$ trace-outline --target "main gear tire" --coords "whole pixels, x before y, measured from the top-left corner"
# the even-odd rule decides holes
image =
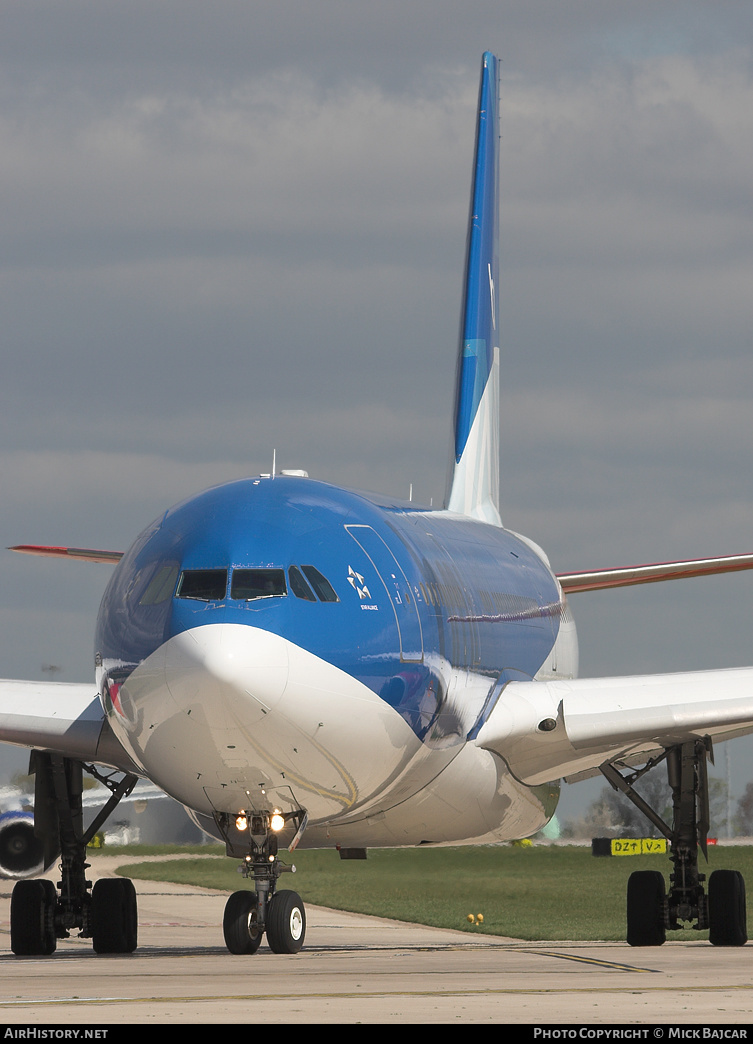
[[[104,878],[95,882],[91,897],[90,920],[93,948],[97,954],[120,954],[133,952],[137,948],[138,930],[137,896],[132,881],[125,878]]]
[[[636,871],[629,876],[627,894],[627,943],[632,946],[661,946],[666,940],[666,932],[664,919],[665,889],[664,877],[660,871]]]
[[[733,870],[716,870],[710,875],[708,887],[709,939],[714,946],[743,946],[747,941],[747,927],[745,885],[741,872]]]
[[[17,956],[50,956],[56,949],[55,913],[57,901],[57,892],[52,881],[35,879],[20,881],[16,884],[12,892],[10,913],[11,935],[11,949]]]

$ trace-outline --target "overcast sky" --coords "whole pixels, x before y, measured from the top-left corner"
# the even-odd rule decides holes
[[[753,7],[748,0],[481,0],[269,0],[128,0],[0,0],[0,291],[3,365],[0,386],[0,545],[35,542],[123,549],[166,506],[210,484],[270,469],[272,461],[338,484],[441,502],[445,483],[479,64],[485,48],[501,56],[502,519],[540,542],[559,571],[753,551],[753,81]],[[753,664],[753,573],[572,597],[580,632],[582,673],[590,676]],[[93,623],[109,567],[34,560],[0,551],[0,666],[7,677],[91,678]]]

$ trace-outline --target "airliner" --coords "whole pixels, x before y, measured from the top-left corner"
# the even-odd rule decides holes
[[[643,810],[671,842],[669,884],[660,871],[635,871],[627,884],[627,943],[658,946],[675,927],[707,929],[713,945],[734,946],[746,943],[745,884],[738,871],[716,870],[707,883],[698,863],[709,829],[706,766],[714,742],[753,731],[753,669],[579,680],[576,632],[567,594],[752,568],[753,554],[556,575],[539,545],[502,526],[499,501],[498,60],[488,52],[482,60],[457,366],[453,438],[446,499],[443,509],[344,489],[285,470],[219,485],[170,508],[144,529],[128,552],[18,544],[15,551],[114,564],[97,617],[93,684],[0,682],[0,741],[29,747],[35,781],[34,826],[47,868],[58,862],[61,880],[18,879],[11,900],[11,949],[17,955],[50,955],[71,932],[92,940],[95,953],[131,953],[137,946],[137,897],[130,880],[86,881],[86,841],[139,779],[148,781],[184,805],[197,824],[221,839],[248,883],[228,898],[222,921],[226,946],[234,954],[255,954],[264,938],[273,953],[297,953],[305,942],[306,912],[300,896],[279,881],[291,867],[279,854],[301,847],[333,848],[344,858],[365,858],[368,848],[502,842],[534,836],[554,815],[561,781],[601,774]],[[675,802],[670,824],[634,788],[642,773],[665,766]],[[91,828],[82,828],[82,772],[102,781],[112,794]]]
[[[44,849],[39,837],[35,835],[34,795],[26,793],[19,787],[11,785],[0,788],[0,879],[21,879],[37,877],[45,873],[48,868],[44,859]],[[144,780],[138,782],[127,798],[120,799],[129,803],[137,814],[143,812],[151,802],[164,800],[168,795]],[[92,809],[102,804],[102,787],[86,789],[82,799],[82,807]]]

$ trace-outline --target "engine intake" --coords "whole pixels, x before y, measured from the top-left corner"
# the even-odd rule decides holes
[[[32,812],[19,812],[0,813],[0,877],[17,880],[39,876],[48,868],[44,865],[43,842],[34,834],[34,818]]]

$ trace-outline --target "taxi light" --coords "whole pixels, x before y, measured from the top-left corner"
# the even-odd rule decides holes
[[[245,831],[248,827],[248,821],[245,815],[242,814],[237,816],[235,823],[236,829],[240,831]]]
[[[285,819],[281,814],[276,812],[271,816],[270,825],[271,830],[275,832],[282,830],[285,824]]]

